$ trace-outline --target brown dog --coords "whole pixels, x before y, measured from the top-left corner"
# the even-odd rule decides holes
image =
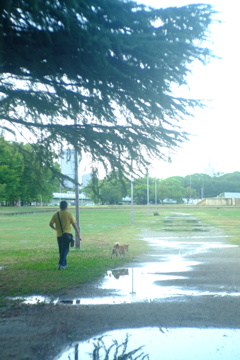
[[[118,255],[124,257],[126,252],[128,251],[128,249],[129,245],[120,245],[117,241],[113,247],[111,257],[112,259],[113,255],[116,255],[116,258]]]

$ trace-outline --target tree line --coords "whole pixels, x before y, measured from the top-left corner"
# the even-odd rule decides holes
[[[48,202],[52,197],[52,192],[59,188],[59,179],[56,174],[52,171],[42,162],[40,160],[36,150],[28,144],[24,144],[16,142],[9,142],[0,137],[0,204],[5,205],[31,205],[34,201],[35,203]],[[58,163],[54,162],[51,167],[56,169],[57,173],[60,171],[60,167]]]
[[[39,156],[30,145],[16,142],[9,142],[0,136],[0,203],[7,205],[25,205],[35,203],[47,203],[51,202],[53,192],[58,192],[61,184],[63,193],[72,189],[64,187],[64,175],[59,176],[61,169],[57,158],[51,162],[51,170],[43,163],[39,162]],[[178,203],[182,203],[185,198],[188,202],[191,199],[199,199],[207,197],[215,197],[225,192],[240,192],[240,171],[226,174],[217,174],[212,177],[205,174],[194,174],[183,177],[177,176],[170,177],[166,179],[161,179],[145,176],[137,178],[133,181],[134,204],[147,204],[148,199],[150,203],[163,203],[168,200],[172,200]],[[93,172],[91,179],[86,187],[80,187],[80,191],[88,195],[95,204],[117,204],[121,202],[123,198],[131,196],[131,182],[120,173],[112,172],[103,179],[99,178],[97,172]],[[56,173],[52,170],[56,168]]]
[[[133,198],[135,204],[147,204],[147,202],[154,204],[167,202],[171,200],[179,204],[184,202],[184,198],[188,202],[192,199],[199,199],[209,197],[215,197],[220,195],[225,192],[240,192],[240,172],[232,172],[234,173],[222,174],[217,174],[212,177],[208,175],[199,173],[188,175],[184,177],[176,176],[170,177],[166,179],[159,179],[146,176],[133,180]],[[121,203],[123,198],[131,196],[131,183],[128,179],[124,178],[108,176],[101,180],[97,176],[93,176],[86,187],[82,190],[96,203],[105,204],[116,204]]]

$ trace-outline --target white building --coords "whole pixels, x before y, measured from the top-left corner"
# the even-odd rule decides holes
[[[52,195],[52,202],[48,205],[59,205],[60,201],[65,200],[67,201],[69,205],[75,205],[76,197],[75,193],[71,191],[69,191],[65,193],[58,192],[54,192]],[[91,200],[86,194],[80,193],[79,196],[79,204],[80,206],[85,205],[95,205]]]
[[[88,184],[88,183],[91,179],[91,174],[87,173],[89,174],[86,174],[82,175],[82,187],[86,187]]]
[[[74,149],[67,149],[63,150],[61,161],[61,170],[62,174],[68,176],[74,180],[75,178],[75,164]],[[66,180],[64,182],[65,187],[69,188],[73,188],[75,187],[73,183],[73,182]]]
[[[218,196],[218,197],[225,198],[240,198],[240,193],[234,192],[225,192],[219,195]]]

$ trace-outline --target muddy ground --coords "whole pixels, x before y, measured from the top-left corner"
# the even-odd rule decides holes
[[[240,328],[240,308],[239,304],[240,290],[240,247],[215,247],[211,250],[196,252],[190,250],[184,255],[188,260],[197,261],[197,265],[191,268],[183,278],[165,282],[164,286],[168,285],[190,290],[189,295],[176,296],[164,298],[155,297],[152,301],[142,301],[134,303],[95,305],[84,305],[74,306],[45,304],[41,305],[26,305],[18,307],[14,310],[2,311],[0,322],[0,342],[2,359],[12,359],[25,360],[29,359],[42,360],[54,359],[71,343],[88,339],[94,336],[110,330],[118,329],[156,326],[162,328],[177,328],[182,327],[205,328],[222,328],[235,329]],[[104,290],[97,284],[90,284],[68,292],[64,298],[73,298],[77,295],[83,298],[105,296],[110,294],[110,290]],[[223,236],[215,237],[198,234],[197,240],[203,243],[216,242],[224,244],[228,241]],[[165,253],[169,255],[169,248],[161,247],[155,247],[154,262],[161,262]],[[167,238],[169,242],[172,234],[164,232],[155,234],[144,234],[143,238],[147,236],[152,239]],[[138,266],[153,260],[151,256],[147,254],[136,263],[128,266]],[[187,237],[190,242],[196,239],[196,233],[192,234],[192,239],[188,232]],[[180,251],[173,248],[171,252],[175,253]],[[158,283],[159,288],[163,285]]]

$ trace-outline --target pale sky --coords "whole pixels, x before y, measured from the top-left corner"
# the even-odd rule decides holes
[[[239,11],[240,7],[235,0],[206,0],[201,3],[211,3],[216,10],[221,12],[218,16],[222,23],[213,25],[211,39],[213,42],[212,49],[221,59],[214,59],[206,66],[194,66],[193,73],[189,79],[190,97],[194,97],[211,100],[209,107],[203,110],[196,110],[192,119],[184,124],[185,129],[193,135],[188,143],[185,143],[172,158],[172,163],[156,162],[150,170],[150,175],[160,178],[164,178],[177,175],[182,176],[195,173],[203,173],[209,164],[213,167],[215,173],[220,172],[228,173],[235,171],[240,171],[238,156],[238,148],[240,128],[238,125],[239,119],[239,94],[237,90],[240,80],[239,17]],[[141,2],[151,6],[161,7],[168,6],[180,6],[192,3],[194,1],[174,0],[142,0]]]
[[[239,19],[239,11],[240,7],[236,0],[208,0],[202,1],[180,0],[138,0],[138,2],[155,7],[160,7],[181,6],[193,3],[210,3],[219,13],[216,18],[222,21],[211,27],[211,34],[209,46],[220,59],[214,59],[206,66],[195,64],[192,70],[192,74],[189,78],[189,92],[183,89],[183,94],[187,97],[207,100],[209,104],[207,109],[197,109],[194,113],[194,117],[181,124],[185,131],[191,134],[190,141],[182,145],[182,148],[176,150],[176,154],[172,156],[172,164],[161,161],[154,161],[152,167],[148,168],[150,176],[160,178],[166,178],[172,176],[184,176],[196,173],[208,173],[213,176],[213,173],[228,173],[236,171],[240,171],[240,167],[238,159],[238,146],[240,134],[238,105],[240,101],[237,89],[240,83],[240,70]],[[85,167],[83,163],[81,167],[84,173],[89,172],[89,167]],[[210,168],[211,173],[206,170]]]

